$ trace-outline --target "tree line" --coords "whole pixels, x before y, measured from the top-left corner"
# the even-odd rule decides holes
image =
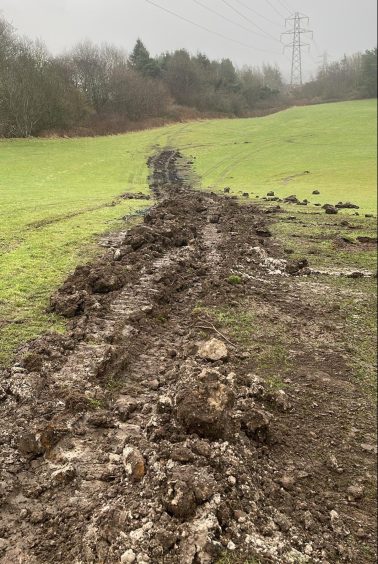
[[[111,133],[115,123],[127,129],[127,123],[157,118],[178,119],[189,108],[201,115],[247,116],[257,110],[268,110],[289,105],[297,99],[345,99],[349,97],[368,97],[376,95],[376,78],[377,50],[350,57],[321,69],[315,79],[296,91],[288,91],[279,68],[271,66],[236,68],[230,59],[215,61],[202,54],[191,55],[184,49],[152,57],[140,39],[129,56],[122,50],[110,45],[98,46],[90,42],[81,43],[63,55],[53,57],[43,44],[18,37],[12,28],[4,19],[0,19],[0,137],[26,137],[44,132],[64,132],[80,126],[86,131],[94,124],[107,124],[100,131]]]
[[[301,90],[302,95],[306,99],[325,101],[330,100],[345,100],[377,97],[377,48],[350,56],[345,56],[339,61],[333,62],[329,64],[326,61],[320,68],[315,79],[305,84]]]

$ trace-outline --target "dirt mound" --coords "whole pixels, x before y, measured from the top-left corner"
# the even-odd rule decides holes
[[[360,412],[363,401],[351,384],[341,380],[342,356],[326,346],[310,352],[308,333],[297,347],[298,362],[289,377],[294,387],[290,394],[255,375],[259,328],[256,322],[256,342],[236,343],[218,330],[207,312],[227,307],[235,311],[253,297],[271,317],[273,327],[281,315],[297,336],[313,329],[316,316],[302,299],[298,274],[308,274],[307,260],[287,263],[268,229],[266,214],[249,204],[239,206],[233,198],[192,191],[180,171],[184,158],[172,149],[150,159],[152,190],[160,202],[145,215],[144,222],[113,242],[98,262],[77,268],[52,298],[51,309],[71,319],[67,336],[49,335],[25,347],[13,369],[2,374],[0,382],[2,471],[1,478],[0,562],[5,563],[129,562],[178,564],[215,563],[226,549],[240,559],[258,557],[260,562],[362,562],[361,542],[373,544],[371,505],[365,505],[364,487],[349,452],[357,439],[349,437],[352,414]],[[357,451],[358,461],[371,471],[372,450]],[[336,400],[344,421],[328,420],[327,413],[336,409]],[[318,367],[326,365],[335,371],[329,379]],[[338,442],[348,445],[348,460],[342,448],[334,454]],[[360,430],[370,422],[358,421]]]

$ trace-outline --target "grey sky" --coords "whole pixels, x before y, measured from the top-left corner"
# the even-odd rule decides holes
[[[203,51],[213,58],[229,57],[239,66],[260,64],[264,62],[276,62],[287,76],[290,64],[289,51],[282,55],[282,46],[272,38],[279,40],[284,23],[284,17],[290,14],[285,7],[302,12],[310,17],[310,27],[314,32],[315,41],[312,45],[310,54],[304,56],[307,77],[316,68],[322,54],[327,51],[332,60],[344,55],[376,46],[376,29],[377,5],[376,0],[196,0],[201,4],[205,5],[239,25],[228,22],[202,7],[194,0],[152,0],[157,4],[235,41],[230,41],[200,29],[165,12],[143,0],[0,0],[0,13],[14,25],[19,33],[43,40],[52,52],[57,53],[84,39],[90,39],[96,42],[110,42],[130,50],[139,36],[153,54],[182,47],[194,52]],[[249,10],[254,10],[266,18],[255,15]],[[253,22],[263,30],[263,34],[250,22]],[[238,41],[253,48],[238,45]],[[253,47],[268,51],[256,51]],[[233,11],[232,6],[241,13]]]

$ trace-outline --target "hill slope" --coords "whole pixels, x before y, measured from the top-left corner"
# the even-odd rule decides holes
[[[175,125],[156,130],[104,138],[0,141],[0,272],[0,339],[2,343],[0,362],[5,362],[18,344],[27,338],[32,338],[48,327],[61,329],[60,319],[44,314],[48,296],[74,266],[99,251],[92,244],[101,233],[121,227],[120,217],[135,213],[149,205],[147,201],[124,200],[116,197],[125,192],[148,192],[146,158],[160,147],[172,146],[195,158],[194,170],[197,184],[218,189],[229,185],[234,193],[243,192],[261,196],[271,189],[284,196],[294,193],[311,201],[313,189],[319,189],[321,203],[351,200],[360,205],[363,212],[375,210],[376,108],[374,101],[362,101],[297,108],[264,118],[245,120],[217,120]]]

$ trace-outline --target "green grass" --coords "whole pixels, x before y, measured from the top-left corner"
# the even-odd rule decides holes
[[[268,117],[244,120],[212,120],[173,125],[154,130],[109,137],[81,139],[0,140],[0,365],[8,362],[16,348],[24,341],[35,337],[47,329],[65,330],[61,320],[44,312],[50,295],[79,262],[85,262],[99,252],[96,242],[102,233],[122,227],[121,216],[134,214],[149,204],[142,201],[122,201],[110,206],[116,197],[126,191],[148,191],[146,158],[157,149],[168,146],[177,147],[186,155],[195,157],[193,177],[205,188],[230,186],[233,193],[243,192],[263,196],[270,189],[283,196],[294,193],[301,198],[316,199],[310,195],[315,188],[322,192],[316,198],[322,202],[353,201],[362,207],[362,212],[373,212],[376,205],[375,175],[376,153],[376,106],[374,101],[360,101],[309,107],[294,108]],[[311,174],[303,176],[304,170],[309,170]]]
[[[339,316],[342,320],[344,327],[344,332],[339,336],[349,357],[347,363],[356,381],[372,395],[374,401],[376,396],[377,382],[377,317],[376,280],[371,279],[357,280],[341,278],[333,278],[326,281],[333,293],[338,296]]]
[[[307,198],[310,202],[335,203],[342,201],[351,201],[361,206],[363,212],[376,212],[376,101],[368,100],[295,108],[263,118],[247,120],[215,121],[191,124],[177,135],[177,144],[186,152],[196,157],[195,169],[206,187],[231,187],[233,193],[243,192],[263,196],[272,190],[280,197],[295,194],[301,199]],[[320,196],[311,195],[316,188],[321,192]],[[310,174],[302,175],[309,170]]]
[[[272,226],[272,232],[279,241],[284,249],[290,249],[293,253],[290,259],[308,258],[312,267],[317,268],[348,268],[354,270],[358,269],[375,271],[377,267],[377,254],[375,246],[365,247],[358,242],[357,237],[368,237],[375,238],[377,234],[377,228],[376,219],[370,219],[359,217],[351,217],[347,219],[349,226],[344,226],[340,223],[346,218],[342,215],[330,216],[323,213],[319,214],[312,208],[305,212],[295,206],[290,212],[290,216],[283,214],[279,216],[279,221]],[[296,221],[287,220],[289,216],[296,217]],[[349,244],[343,243],[342,238],[348,239]]]
[[[148,191],[146,158],[151,151],[151,133],[142,134],[106,138],[65,140],[24,140],[0,141],[0,326],[0,365],[7,362],[19,344],[38,335],[46,329],[63,330],[63,323],[54,316],[45,313],[49,295],[53,290],[79,262],[85,262],[99,251],[99,247],[94,244],[99,235],[121,226],[120,218],[127,214],[133,214],[150,204],[146,201],[121,201],[115,206],[110,205],[116,196],[126,191]]]

